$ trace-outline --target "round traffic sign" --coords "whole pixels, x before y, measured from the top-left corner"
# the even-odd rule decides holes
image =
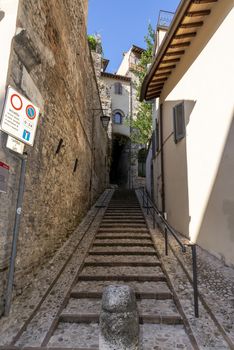
[[[29,105],[26,107],[26,114],[29,119],[32,120],[36,117],[36,111],[34,107],[35,106]]]
[[[23,104],[21,97],[17,94],[13,94],[10,99],[12,107],[16,110],[20,110],[22,108]]]

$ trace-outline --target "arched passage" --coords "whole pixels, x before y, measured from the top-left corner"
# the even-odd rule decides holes
[[[127,188],[128,187],[129,177],[129,171],[130,163],[129,154],[130,144],[130,140],[127,136],[117,134],[113,134],[112,147],[112,160],[110,172],[110,183],[112,184],[116,184],[121,187]]]

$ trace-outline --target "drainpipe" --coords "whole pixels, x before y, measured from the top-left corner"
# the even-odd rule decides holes
[[[12,247],[10,263],[8,279],[5,300],[5,306],[4,315],[7,316],[9,315],[11,305],[12,295],[14,279],[15,263],[17,252],[17,245],[19,232],[21,215],[22,209],[24,191],[24,187],[26,170],[27,158],[27,154],[25,153],[21,159],[21,170],[19,184],[19,188],[17,202],[16,210],[14,227],[13,234]]]
[[[160,140],[161,158],[161,173],[162,189],[161,193],[162,205],[162,210],[163,216],[164,218],[165,208],[165,189],[164,172],[164,160],[163,143],[163,104],[160,104]]]

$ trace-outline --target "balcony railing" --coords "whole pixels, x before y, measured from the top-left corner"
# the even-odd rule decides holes
[[[157,28],[159,28],[168,29],[171,23],[174,16],[174,13],[172,12],[160,10],[158,19]]]

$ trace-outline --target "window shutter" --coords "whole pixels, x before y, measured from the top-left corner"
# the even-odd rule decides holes
[[[114,84],[114,86],[115,94],[122,95],[122,84],[118,82]]]
[[[173,112],[174,130],[174,137],[175,143],[178,143],[181,139],[185,137],[185,128],[184,109],[184,103],[180,103],[173,108]]]

